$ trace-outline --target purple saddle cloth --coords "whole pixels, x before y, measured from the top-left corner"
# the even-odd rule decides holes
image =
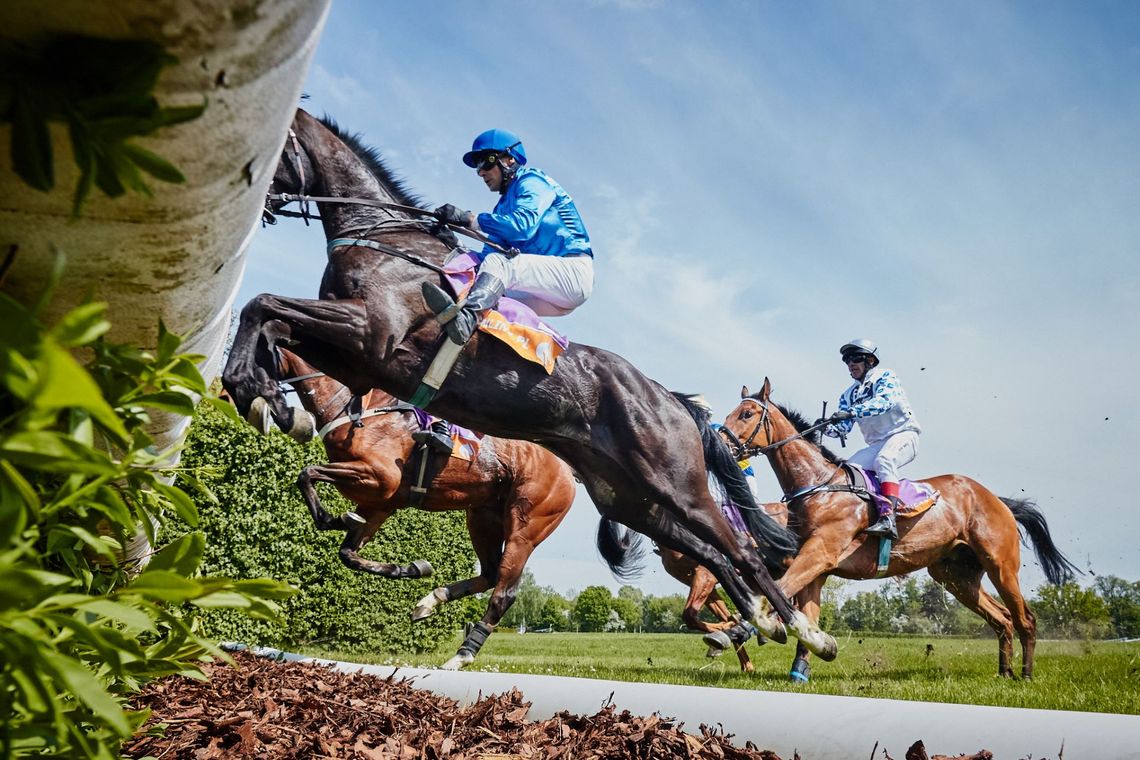
[[[899,512],[904,515],[923,511],[933,505],[939,499],[939,492],[927,484],[902,478],[899,482],[899,498],[904,506]],[[877,504],[881,509],[889,506],[886,500],[882,495],[880,483],[876,473],[848,462],[846,466],[863,474],[871,492],[875,498]]]

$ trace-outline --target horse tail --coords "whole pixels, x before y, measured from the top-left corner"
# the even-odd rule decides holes
[[[641,564],[645,553],[642,535],[603,516],[599,523],[596,540],[597,547],[602,557],[616,578],[623,581],[633,580],[639,576],[642,570]]]
[[[1062,585],[1073,580],[1081,572],[1058,549],[1053,541],[1044,516],[1032,500],[998,497],[1009,508],[1019,526],[1029,538],[1040,565],[1049,583],[1056,585]]]
[[[710,425],[709,412],[694,402],[691,395],[673,393],[691,415],[700,430],[707,469],[723,486],[729,499],[738,506],[749,530],[756,541],[761,555],[767,564],[773,568],[784,569],[784,560],[797,554],[799,546],[796,534],[778,523],[759,506],[740,467],[725,442]]]

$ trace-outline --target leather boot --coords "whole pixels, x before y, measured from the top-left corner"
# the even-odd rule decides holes
[[[422,294],[429,308],[444,326],[449,338],[458,345],[464,345],[474,332],[483,313],[494,306],[502,295],[505,289],[504,283],[492,274],[480,272],[463,302],[457,303],[444,290],[434,283],[425,281],[422,286]]]
[[[890,506],[887,512],[882,513],[874,524],[864,530],[864,533],[874,536],[884,536],[893,539],[898,539],[896,523],[896,512],[901,503],[898,497],[894,496],[885,496]]]
[[[427,445],[439,453],[450,455],[453,447],[449,424],[443,420],[435,420],[428,429],[418,431],[412,434],[413,440],[418,443]]]

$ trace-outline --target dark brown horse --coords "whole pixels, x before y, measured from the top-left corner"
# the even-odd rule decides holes
[[[1047,580],[1057,585],[1071,580],[1076,569],[1056,548],[1042,514],[1027,500],[1001,499],[972,479],[961,475],[943,475],[922,480],[937,490],[941,497],[932,508],[912,518],[899,517],[899,538],[890,554],[886,576],[905,574],[923,568],[965,606],[983,618],[996,632],[999,642],[999,675],[1012,678],[1012,641],[1015,630],[1022,647],[1022,677],[1031,678],[1036,636],[1035,619],[1021,592],[1018,575],[1020,567],[1019,525],[1028,534]],[[743,444],[737,452],[741,457],[765,453],[785,494],[800,494],[790,500],[788,525],[799,535],[802,547],[778,583],[787,595],[794,597],[813,620],[818,620],[821,587],[829,574],[854,580],[876,577],[879,541],[862,533],[869,524],[868,504],[851,492],[806,489],[846,482],[838,459],[800,434],[810,426],[802,417],[771,402],[768,378],[755,396],[745,386],[740,404],[727,417],[724,427]],[[807,652],[799,649],[792,670],[806,676]],[[982,588],[982,575],[988,576],[1002,601],[996,600]]]
[[[513,602],[523,570],[533,550],[555,530],[570,509],[576,492],[571,468],[547,450],[530,442],[489,437],[484,437],[471,461],[434,453],[425,472],[435,474],[419,508],[428,511],[466,510],[467,526],[479,563],[480,575],[435,589],[418,603],[412,614],[414,621],[428,617],[438,605],[493,588],[483,620],[477,623],[445,669],[458,669],[472,662],[485,640]],[[419,481],[420,455],[412,456],[417,446],[411,435],[421,428],[412,407],[377,389],[364,396],[358,427],[350,418],[349,403],[352,395],[345,386],[317,371],[291,352],[279,348],[281,374],[288,379],[321,430],[329,464],[304,467],[297,482],[318,530],[346,530],[339,557],[350,568],[391,578],[417,578],[431,575],[433,571],[426,559],[402,566],[368,560],[358,553],[394,512],[414,502],[411,490]],[[329,482],[358,508],[353,512],[333,517],[321,505],[315,486],[317,482]]]
[[[836,642],[792,606],[770,576],[764,562],[777,566],[796,549],[791,533],[758,513],[748,512],[751,530],[760,543],[759,553],[736,536],[707,492],[707,472],[715,473],[738,504],[755,504],[725,444],[711,431],[705,414],[683,396],[671,393],[614,353],[574,343],[560,356],[552,373],[519,358],[505,343],[477,332],[426,409],[432,413],[495,436],[531,440],[550,449],[575,468],[601,514],[695,558],[711,570],[747,620],[758,612],[759,593],[769,600],[788,629],[820,657],[835,657]],[[445,336],[421,294],[424,282],[445,285],[440,268],[453,247],[425,223],[422,215],[397,208],[323,201],[317,203],[329,245],[328,262],[315,300],[259,295],[246,304],[222,379],[241,414],[248,416],[257,398],[267,405],[274,423],[285,430],[295,429],[294,413],[279,390],[272,348],[279,342],[362,397],[376,387],[404,400],[414,397]],[[274,180],[273,191],[417,206],[416,200],[394,182],[372,152],[334,127],[298,110]],[[768,615],[758,621],[777,633]]]
[[[682,615],[683,622],[691,630],[708,633],[728,630],[739,623],[739,616],[733,615],[716,588],[718,582],[714,575],[689,556],[664,547],[658,547],[657,551],[660,555],[663,566],[667,573],[690,589]],[[743,643],[733,645],[742,671],[752,673],[754,667]],[[701,609],[706,609],[721,622],[708,622],[701,618]],[[724,649],[710,647],[710,656],[718,656]]]

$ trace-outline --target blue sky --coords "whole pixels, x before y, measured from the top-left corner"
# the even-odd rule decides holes
[[[912,478],[952,472],[970,475],[999,494],[1037,498],[1059,546],[1081,567],[1140,581],[1140,506],[1126,483],[1140,453],[1137,379],[1140,350],[1140,10],[1132,3],[689,3],[628,0],[558,3],[497,2],[377,3],[335,0],[305,86],[309,111],[328,114],[378,148],[430,208],[447,201],[474,210],[488,210],[496,199],[459,160],[477,132],[500,126],[522,135],[531,163],[552,175],[574,196],[595,245],[597,284],[590,302],[553,324],[573,340],[617,351],[668,388],[707,395],[719,420],[733,408],[743,384],[756,388],[770,376],[775,399],[813,416],[849,383],[836,349],[852,337],[871,336],[902,380],[924,429],[918,459],[903,472]],[[325,260],[321,232],[289,220],[254,237],[238,303],[262,291],[313,298]],[[538,582],[565,591],[599,583],[617,587],[592,546],[597,513],[582,491],[569,518],[530,561]],[[672,593],[682,588],[650,561],[640,584],[649,593]],[[1023,582],[1030,590],[1044,579],[1025,549]],[[766,498],[780,496],[765,462],[759,465]]]

